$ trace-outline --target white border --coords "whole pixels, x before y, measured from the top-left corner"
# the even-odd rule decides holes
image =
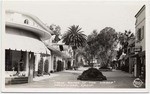
[[[80,89],[78,88],[5,88],[5,72],[4,68],[5,64],[4,63],[0,63],[2,64],[2,75],[1,73],[2,78],[1,83],[2,81],[2,92],[148,92],[150,87],[150,76],[148,72],[149,72],[150,64],[148,63],[149,61],[148,57],[150,57],[149,52],[150,54],[150,50],[147,49],[150,48],[150,44],[148,44],[148,39],[150,35],[150,28],[149,30],[150,24],[150,4],[149,0],[141,0],[142,1],[136,0],[133,1],[129,0],[124,0],[120,1],[116,0],[112,0],[111,1],[110,3],[112,3],[112,1],[117,1],[116,2],[118,3],[126,1],[130,3],[130,2],[134,3],[132,2],[142,2],[144,1],[146,6],[146,39],[145,43],[146,47],[146,88],[144,89],[138,88],[132,89],[134,88],[129,89],[123,88],[125,89],[117,88],[91,88],[93,89],[89,88]],[[4,2],[2,2],[2,44],[4,44],[3,38],[4,39],[5,37],[5,13]],[[2,54],[1,58],[2,62],[5,62],[5,50],[4,45],[0,46],[2,47]],[[105,2],[106,1],[106,2],[110,1],[110,0],[100,0],[101,1]],[[81,0],[84,1],[93,1],[91,0]],[[61,0],[57,0],[55,1],[59,1]],[[67,0],[63,0],[61,1],[65,1]],[[96,0],[94,1],[100,1],[98,0]],[[33,0],[31,1],[35,1],[36,0]],[[71,1],[75,1],[76,0],[73,0]],[[13,1],[11,0],[10,0],[8,1]],[[23,1],[28,1],[26,0],[25,0]],[[54,1],[52,0],[51,0],[49,1]],[[41,1],[39,0],[38,0],[37,1]],[[79,0],[78,0],[77,1],[81,1]]]
[[[149,64],[150,60],[150,57],[149,59],[150,55],[150,49],[149,51],[150,45],[150,43],[149,45],[148,40],[150,40],[150,31],[149,33],[150,29],[150,1],[148,1],[146,5],[146,24],[145,22],[146,26],[146,38],[145,42],[146,52],[146,76],[147,74],[146,79],[146,88],[148,88],[150,92],[150,73],[148,73],[150,70],[150,62]]]
[[[2,30],[1,35],[2,33],[1,38],[2,38],[1,41],[2,39],[2,44],[4,44],[5,32],[5,11],[3,1],[2,4]],[[4,85],[5,81],[5,75],[4,77],[5,73],[5,67],[4,69],[5,65],[4,63],[0,63],[2,64],[1,69],[2,69],[1,72],[2,70],[1,76],[2,80],[1,81],[2,85],[1,83],[2,87],[2,92],[5,87],[5,83]],[[2,60],[1,58],[2,62],[5,62],[5,50],[4,45],[1,45],[2,49],[1,52],[2,50],[1,54],[2,54],[1,56]]]

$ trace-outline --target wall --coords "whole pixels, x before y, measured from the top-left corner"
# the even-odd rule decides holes
[[[6,21],[7,21],[20,24],[24,24],[24,20],[28,19],[29,23],[28,26],[30,26],[38,28],[44,30],[41,26],[40,26],[31,18],[29,16],[18,13],[8,12],[6,12]],[[26,23],[25,25],[27,25]]]
[[[143,25],[144,27],[144,38],[140,41],[138,43],[137,38],[136,36],[136,41],[135,46],[142,46],[142,51],[145,51],[145,28],[146,30],[145,25],[145,10],[144,10],[140,13],[142,14],[138,14],[140,15],[136,18],[136,28],[135,26],[136,30],[136,35],[137,37],[137,32],[140,27],[141,29]]]

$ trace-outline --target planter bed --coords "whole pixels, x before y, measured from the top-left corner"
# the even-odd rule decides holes
[[[100,81],[107,80],[106,76],[103,75],[102,72],[101,73],[98,69],[94,68],[89,68],[89,69],[84,71],[81,75],[78,76],[77,80],[91,81]]]

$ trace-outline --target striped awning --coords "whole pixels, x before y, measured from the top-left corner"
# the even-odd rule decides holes
[[[50,52],[44,44],[43,42],[35,38],[25,36],[17,35],[10,34],[6,34],[5,37],[4,41],[4,45],[5,49],[17,50],[28,51],[34,52],[37,53],[50,54]]]

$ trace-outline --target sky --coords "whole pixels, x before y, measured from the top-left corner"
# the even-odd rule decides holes
[[[68,30],[68,26],[69,27],[72,25],[79,25],[87,36],[92,33],[91,32],[96,29],[98,32],[104,28],[107,27],[111,27],[115,29],[117,33],[118,32],[123,32],[126,30],[131,30],[131,32],[135,32],[135,17],[134,17],[136,14],[144,4],[144,2],[130,1],[123,1],[119,2],[113,1],[109,2],[99,1],[85,1],[79,0],[81,1],[57,1],[59,0],[53,1],[37,1],[33,0],[35,1],[5,1],[5,9],[7,9],[19,11],[29,13],[36,16],[41,20],[48,25],[55,24],[60,26],[61,28],[61,32],[62,34]]]

